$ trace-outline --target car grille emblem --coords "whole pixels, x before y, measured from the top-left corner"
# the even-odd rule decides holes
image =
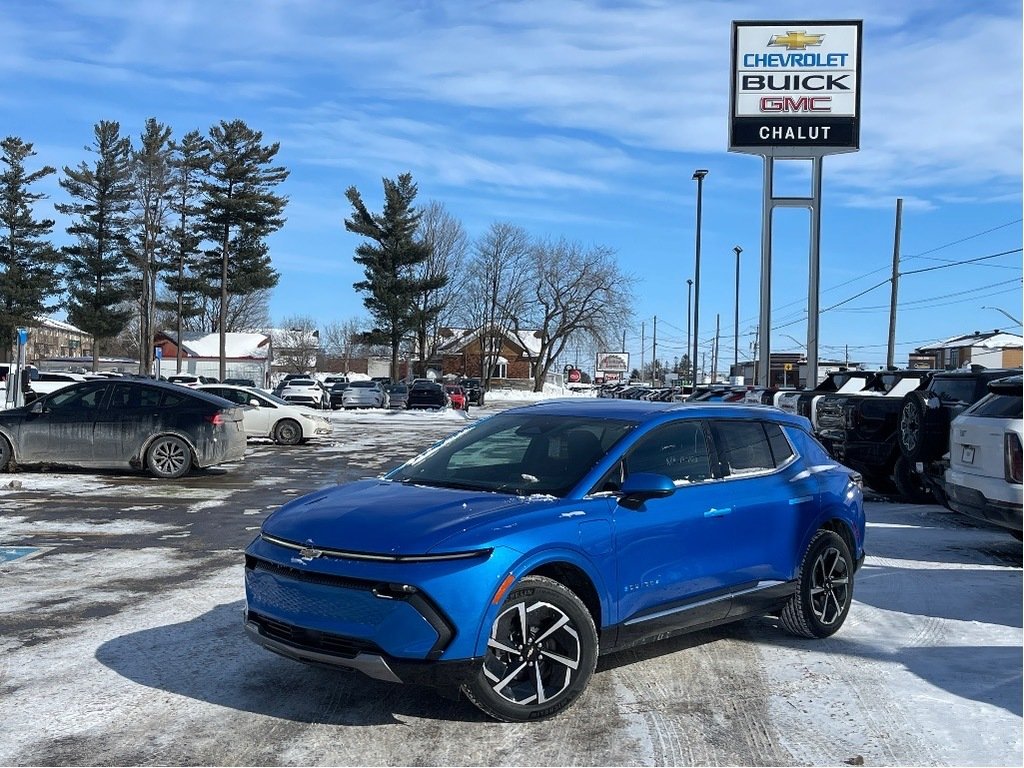
[[[322,550],[310,547],[304,547],[299,552],[299,556],[301,559],[308,560],[319,558],[324,554]]]

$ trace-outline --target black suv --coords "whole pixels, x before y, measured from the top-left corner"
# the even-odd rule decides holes
[[[850,396],[842,400],[842,424],[829,429],[822,435],[824,443],[834,457],[862,474],[867,485],[883,493],[897,492],[903,500],[912,503],[945,502],[940,484],[930,482],[921,463],[940,458],[948,451],[949,425],[953,418],[986,393],[988,382],[1017,372],[1004,369],[988,369],[974,366],[970,369],[935,372],[914,370],[910,383],[904,379],[912,372],[884,372],[894,378],[892,383],[917,384],[902,397],[884,396]]]
[[[477,378],[469,378],[461,380],[460,384],[463,388],[466,394],[467,402],[474,405],[481,406],[484,404],[484,390],[481,380]]]

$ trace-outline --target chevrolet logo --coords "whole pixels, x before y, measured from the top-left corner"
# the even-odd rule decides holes
[[[804,31],[788,31],[786,35],[773,35],[770,40],[768,46],[784,47],[788,50],[806,50],[807,46],[820,46],[825,34],[808,34]]]
[[[320,557],[324,554],[322,550],[310,547],[304,547],[299,552],[299,557],[302,559],[315,559]]]

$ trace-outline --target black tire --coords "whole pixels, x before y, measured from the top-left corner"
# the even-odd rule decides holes
[[[274,426],[273,437],[275,443],[282,445],[293,446],[299,444],[302,440],[302,430],[301,425],[292,419],[282,419]]]
[[[780,615],[781,622],[785,629],[794,635],[810,638],[825,638],[835,633],[846,620],[852,600],[854,581],[854,564],[852,556],[844,539],[835,532],[823,529],[816,533],[809,544],[800,565],[797,590],[784,607]]]
[[[896,461],[893,478],[901,500],[907,503],[918,504],[934,503],[935,499],[921,477],[915,471],[911,462],[906,456],[900,456]]]
[[[7,472],[12,462],[13,451],[11,446],[5,437],[0,436],[0,472]]]
[[[541,576],[529,576],[522,579],[507,596],[490,630],[488,649],[477,675],[461,689],[473,703],[490,717],[507,722],[538,720],[553,716],[570,706],[585,689],[595,669],[598,653],[598,639],[594,622],[587,608],[573,592],[559,582]]]
[[[191,449],[185,441],[172,435],[164,435],[155,439],[151,444],[147,452],[146,461],[147,468],[155,476],[162,479],[176,479],[182,477],[191,469],[192,463]]]
[[[897,430],[897,438],[902,455],[912,461],[927,461],[939,458],[948,450],[948,415],[935,398],[929,398],[926,392],[915,391],[905,395],[900,409]]]

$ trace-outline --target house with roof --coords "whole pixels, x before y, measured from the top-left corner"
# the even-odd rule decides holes
[[[427,365],[443,375],[452,375],[473,377],[488,376],[493,380],[532,380],[535,362],[540,352],[540,331],[503,331],[499,329],[482,327],[474,329],[442,328],[439,334],[439,344],[436,352]]]
[[[954,369],[969,365],[979,365],[989,368],[1016,368],[1022,366],[1022,350],[1024,350],[1024,336],[995,329],[987,332],[979,331],[952,337],[942,341],[919,347],[911,354],[911,362],[926,363],[930,361],[930,367],[941,369]]]
[[[181,373],[215,377],[219,377],[220,357],[220,333],[188,332],[182,334],[180,345],[175,331],[160,331],[155,335],[154,346],[161,360],[161,375],[166,376],[177,373],[177,359],[179,346],[183,354]],[[269,386],[273,352],[272,338],[269,334],[257,332],[227,332],[226,337],[226,378],[237,378],[252,379],[259,386]]]

